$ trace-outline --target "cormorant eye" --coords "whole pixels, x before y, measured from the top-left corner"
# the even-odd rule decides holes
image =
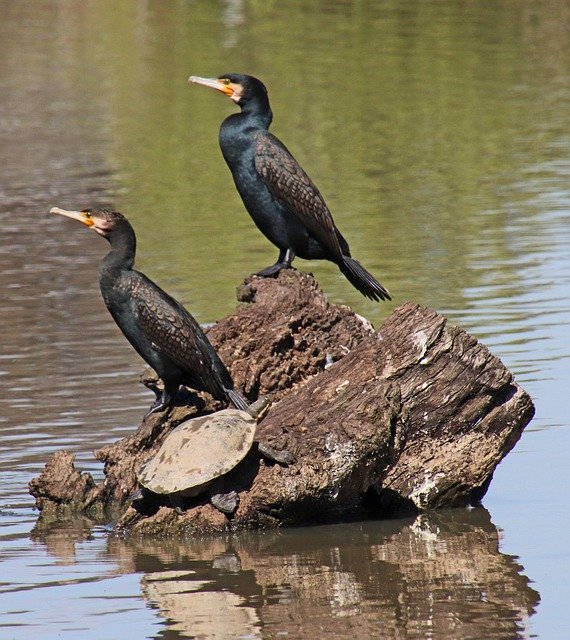
[[[84,214],[85,218],[90,219],[91,217],[91,212],[89,211],[85,211]]]
[[[226,86],[230,84],[230,80],[227,78],[222,78],[221,81],[225,86],[226,84]]]

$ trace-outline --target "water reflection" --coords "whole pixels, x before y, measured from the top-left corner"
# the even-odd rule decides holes
[[[53,522],[45,528],[40,519],[32,531],[30,536],[33,541],[42,543],[49,555],[53,557],[62,565],[74,565],[78,560],[77,548],[81,543],[96,539],[93,530],[95,523],[91,518],[75,515],[70,519],[64,519],[58,522]]]
[[[421,516],[415,520],[355,524],[277,532],[268,532],[192,540],[110,540],[108,553],[119,562],[119,571],[144,573],[141,589],[145,598],[168,620],[169,637],[190,637],[214,639],[245,637],[285,637],[303,639],[311,637],[427,637],[447,639],[473,637],[514,639],[525,637],[528,621],[539,601],[516,558],[499,552],[500,535],[484,508]]]
[[[213,584],[209,578],[204,582],[200,582],[195,576],[183,571],[164,571],[145,576],[142,592],[151,605],[158,607],[164,617],[169,620],[169,630],[178,632],[181,637],[206,638],[218,639],[227,638],[261,638],[260,623],[255,607],[248,606],[243,597],[220,585]]]

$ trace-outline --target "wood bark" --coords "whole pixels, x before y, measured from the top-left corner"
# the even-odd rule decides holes
[[[124,510],[118,525],[122,530],[157,534],[296,525],[383,514],[395,508],[407,507],[417,510],[478,503],[485,494],[497,465],[515,444],[535,411],[531,400],[500,361],[481,343],[434,311],[409,302],[397,307],[377,332],[347,307],[329,304],[311,275],[288,269],[275,279],[249,278],[238,291],[239,309],[210,328],[208,335],[232,373],[237,387],[252,401],[261,395],[269,395],[275,404],[258,428],[257,439],[278,448],[287,448],[295,454],[298,462],[288,467],[264,463],[254,449],[226,478],[226,486],[239,491],[240,505],[232,518],[218,512],[204,496],[193,499],[180,515],[163,498],[130,506],[129,497],[137,487],[136,471],[155,452],[171,430],[183,420],[221,407],[209,398],[189,392],[180,393],[172,412],[150,416],[135,433],[95,453],[105,466],[105,481],[97,486],[89,476],[74,469],[72,455],[56,454],[40,477],[33,480],[30,489],[40,510],[53,515],[64,505],[75,510]]]

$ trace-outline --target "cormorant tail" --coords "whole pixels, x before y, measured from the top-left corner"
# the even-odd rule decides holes
[[[249,407],[248,403],[243,396],[236,391],[232,389],[225,389],[228,398],[235,408],[247,412]]]
[[[359,290],[363,295],[375,301],[386,300],[391,300],[390,294],[358,261],[351,257],[344,255],[343,260],[338,266],[343,274],[355,288]]]

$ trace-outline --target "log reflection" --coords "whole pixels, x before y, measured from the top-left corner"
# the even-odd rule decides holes
[[[539,594],[531,588],[516,558],[499,552],[499,533],[484,508],[469,511],[456,510],[420,516],[412,521],[372,522],[189,540],[110,540],[110,554],[118,559],[121,572],[143,571],[142,593],[168,621],[169,637],[225,638],[246,637],[374,637],[391,638],[410,637],[451,638],[480,637],[513,639],[527,637],[528,622],[539,601]]]

